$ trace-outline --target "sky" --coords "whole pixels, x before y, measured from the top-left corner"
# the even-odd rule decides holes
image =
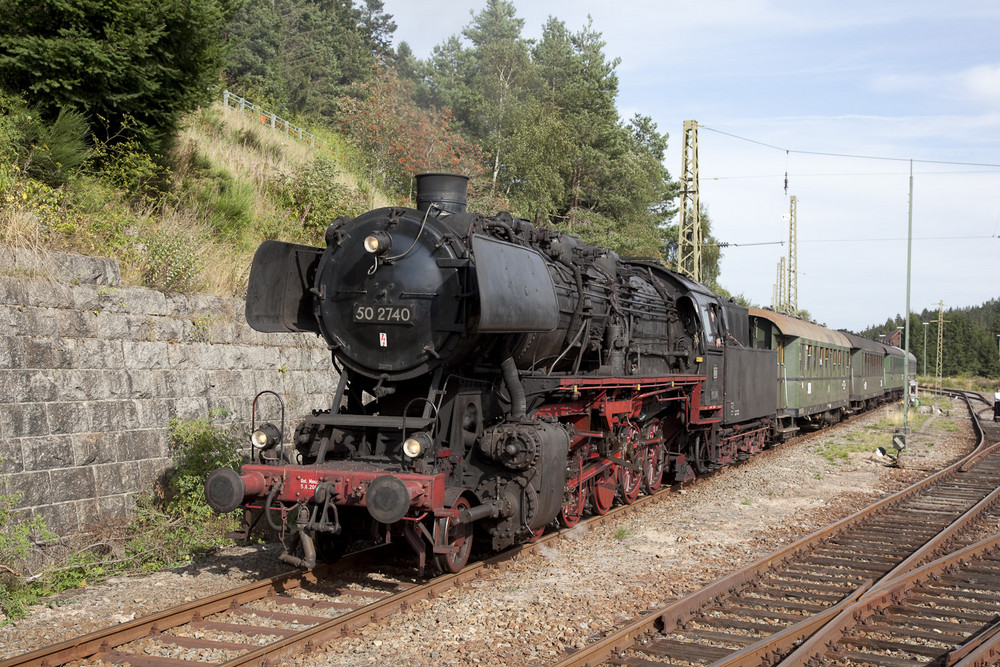
[[[720,284],[761,306],[771,305],[779,259],[788,255],[789,196],[797,199],[797,306],[826,326],[858,331],[906,312],[910,174],[913,186],[909,282],[911,312],[973,306],[1000,297],[1000,237],[1000,3],[993,0],[810,0],[660,0],[514,0],[527,39],[538,38],[549,15],[560,19],[575,33],[593,19],[593,28],[602,33],[608,58],[620,58],[618,110],[625,121],[638,113],[650,117],[670,138],[665,164],[675,179],[681,174],[683,121],[697,120],[701,203],[707,207],[715,238],[735,245],[723,249]],[[420,59],[448,37],[459,33],[486,4],[485,0],[384,0],[384,9],[398,23],[393,43],[406,41]]]

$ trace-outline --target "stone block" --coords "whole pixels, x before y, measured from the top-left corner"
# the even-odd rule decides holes
[[[121,434],[119,454],[119,461],[137,461],[165,456],[167,454],[162,439],[167,438],[165,429],[142,429],[140,430],[132,430]]]
[[[19,367],[30,369],[55,369],[71,367],[75,345],[75,341],[54,337],[24,337],[21,343],[22,349]]]
[[[0,338],[0,369],[23,368],[24,351],[22,338],[9,335],[2,335]]]
[[[80,530],[88,530],[98,528],[101,521],[99,499],[95,497],[87,499],[75,501],[73,504],[77,518],[77,522]]]
[[[92,467],[73,467],[69,468],[50,470],[51,498],[61,500],[77,500],[94,497],[96,491],[95,484],[94,472]]]
[[[4,475],[19,473],[24,471],[21,439],[15,438],[0,438],[0,481]]]
[[[174,399],[168,402],[168,413],[171,419],[187,420],[208,418],[209,413],[208,402],[206,398],[197,396],[187,396]]]
[[[13,404],[0,404],[0,432],[6,437],[14,438],[21,437],[48,435],[48,423],[43,403],[15,403]]]
[[[19,306],[27,305],[29,292],[28,285],[29,283],[21,278],[8,275],[0,275],[0,303],[8,305]]]
[[[166,428],[169,424],[168,399],[158,398],[144,400],[136,400],[137,416],[140,428]]]
[[[8,305],[0,304],[0,322],[6,322],[5,332],[9,335],[27,336],[34,335],[54,335],[53,331],[38,331],[35,314],[38,309],[34,309],[21,305]],[[43,320],[42,327],[47,324]]]
[[[128,461],[94,466],[95,483],[98,496],[108,496],[136,492],[144,489],[143,482],[140,476],[140,467],[137,461]]]
[[[218,345],[245,344],[241,341],[237,341],[237,326],[234,322],[217,320],[212,324],[211,343]]]
[[[161,342],[131,341],[123,341],[123,350],[125,367],[131,369],[159,369],[168,368],[168,344]]]
[[[141,372],[148,373],[151,371],[144,371],[120,369],[105,371],[105,374],[109,387],[108,398],[112,400],[129,400],[134,396],[133,377]]]
[[[196,313],[196,309],[192,305],[191,299],[187,295],[181,294],[165,294],[165,311],[174,317],[180,319],[187,319]]]
[[[125,288],[118,292],[125,304],[125,312],[144,316],[163,315],[168,314],[166,296],[161,292],[146,288]]]
[[[246,408],[245,407],[249,402],[248,398],[227,396],[212,395],[207,399],[209,412],[216,418],[216,421],[229,421],[241,418]]]
[[[167,428],[161,429],[150,429],[150,454],[155,458],[166,458],[171,459],[173,455],[173,447],[170,434]]]
[[[75,401],[65,401],[63,402],[49,402],[45,404],[48,423],[48,432],[54,435],[80,433],[91,431],[88,411],[85,404]]]
[[[250,397],[253,395],[252,386],[252,379],[249,374],[241,371],[221,370],[216,370],[207,374],[207,382],[210,393],[231,396],[243,396]]]
[[[199,369],[179,373],[178,378],[180,391],[179,396],[205,396],[208,392],[207,372]]]
[[[59,308],[49,307],[39,307],[37,308],[25,308],[19,312],[24,321],[20,324],[23,335],[57,338],[61,335],[59,324],[61,313],[66,312]]]
[[[153,340],[169,342],[176,342],[182,340],[184,336],[184,327],[183,322],[171,316],[153,316],[150,321],[151,332],[149,337]]]
[[[70,467],[74,465],[73,449],[69,436],[44,436],[40,437],[21,438],[21,444],[25,471],[33,471],[50,470]]]
[[[47,281],[29,282],[27,289],[27,300],[24,304],[33,307],[44,307],[59,308],[72,301],[72,291],[70,286],[56,282]]]
[[[49,471],[37,471],[10,475],[6,477],[6,494],[19,494],[21,498],[18,503],[18,507],[24,508],[47,504],[54,502],[56,497],[51,487],[50,475]]]
[[[222,368],[224,361],[222,353],[223,346],[217,346],[206,343],[188,342],[168,343],[168,359],[170,368],[181,370]]]
[[[42,402],[52,400],[56,400],[59,396],[59,371],[53,370],[31,370],[16,369],[12,370],[0,370],[0,403]]]
[[[121,340],[105,340],[98,338],[81,338],[76,341],[72,363],[66,367],[84,369],[119,369],[124,368],[124,359]]]
[[[118,460],[121,443],[122,435],[118,433],[111,433],[91,432],[72,435],[73,463],[77,466],[90,466],[110,463]]]
[[[90,311],[81,311],[73,309],[55,311],[55,317],[59,332],[59,336],[63,338],[92,338],[98,335],[98,324],[99,316]]]
[[[138,424],[138,413],[134,402],[129,400],[109,400],[107,401],[91,401],[87,405],[91,430],[97,432],[115,432],[135,428]]]
[[[155,485],[164,483],[166,473],[171,467],[171,462],[169,458],[151,458],[142,460],[138,462],[139,468],[139,484],[141,491],[150,488]]]
[[[131,511],[134,507],[134,500],[132,494],[121,494],[112,496],[103,496],[98,499],[100,516],[103,521],[112,520],[123,519],[130,515]]]
[[[104,311],[103,310],[95,314],[95,321],[97,325],[97,338],[107,340],[130,340],[136,338],[133,334],[134,316],[125,313]]]
[[[67,306],[81,313],[88,313],[92,315],[100,314],[100,301],[97,288],[92,285],[77,285],[72,287],[71,292],[71,300]]]
[[[138,400],[142,400],[162,397],[166,392],[163,373],[150,369],[134,369],[124,372],[126,373],[130,391],[128,396]]]
[[[69,536],[80,530],[75,503],[69,502],[57,503],[34,507],[34,513],[42,518],[47,529],[59,536]]]
[[[118,383],[120,372],[113,371],[68,369],[58,373],[59,381],[59,396],[60,400],[77,401],[106,400],[111,397],[111,386]]]
[[[26,309],[22,306],[0,303],[0,322],[5,322],[4,333],[10,336],[23,335],[25,331],[25,327],[23,323],[24,319],[23,313]]]
[[[57,279],[74,284],[80,283],[98,285],[120,285],[121,281],[119,265],[115,260],[99,257],[94,257],[68,253],[45,253],[42,257],[45,267],[52,271]],[[21,257],[22,262],[28,258]]]

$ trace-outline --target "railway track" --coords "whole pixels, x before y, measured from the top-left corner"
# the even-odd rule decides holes
[[[834,619],[854,619],[872,604],[872,597],[902,576],[973,541],[986,524],[995,529],[999,516],[1000,445],[988,445],[981,426],[973,419],[979,438],[977,449],[968,457],[917,484],[726,577],[689,596],[649,613],[592,645],[566,656],[558,666],[609,664],[641,666],[655,664],[694,665],[775,665],[802,643]],[[795,664],[828,664],[829,656],[816,657],[835,640],[816,638],[816,651]],[[973,623],[983,619],[971,614],[963,628],[969,634],[981,629]],[[906,594],[898,591],[891,595],[878,593],[880,599],[900,600]],[[862,631],[844,629],[839,637]],[[970,414],[977,414],[968,397]],[[898,664],[927,664],[926,660]],[[864,664],[887,664],[875,660]],[[1000,604],[992,607],[1000,614]]]
[[[554,532],[485,560],[471,564],[457,574],[447,574],[423,582],[408,576],[371,576],[384,552],[391,551],[391,545],[351,554],[330,565],[320,565],[309,571],[297,570],[173,608],[48,647],[0,661],[0,667],[52,667],[85,661],[99,661],[106,664],[129,664],[135,667],[182,667],[186,665],[266,665],[308,651],[331,640],[355,632],[417,602],[492,575],[526,553],[564,537],[560,532]],[[668,496],[668,488],[657,495],[641,497],[635,502],[586,519],[591,525],[615,519]]]
[[[295,571],[72,640],[0,662],[0,667],[53,666],[88,660],[156,667],[200,664],[269,664],[359,630],[367,624],[385,618],[419,600],[433,598],[449,588],[464,586],[497,570],[524,553],[563,537],[555,532],[536,541],[479,563],[474,563],[458,574],[451,574],[423,582],[405,577],[381,577],[377,582],[359,581],[358,572],[371,572],[374,556],[368,552],[352,555],[332,565],[318,567],[309,572]],[[671,495],[666,489],[658,495],[640,497],[634,504],[616,507],[605,515],[590,517],[592,523],[614,519]],[[780,447],[760,453],[760,458],[780,453]]]

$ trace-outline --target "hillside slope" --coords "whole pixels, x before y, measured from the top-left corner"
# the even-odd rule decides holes
[[[388,205],[390,200],[355,176],[359,162],[351,147],[334,133],[312,129],[323,138],[322,147],[315,147],[217,103],[189,115],[170,155],[159,166],[138,150],[98,145],[89,167],[62,186],[52,187],[30,177],[27,170],[16,165],[0,179],[0,244],[111,257],[121,262],[123,283],[181,292],[197,292],[226,296],[243,296],[253,252],[261,241],[267,238],[320,245],[328,222],[338,215],[355,215],[369,208]]]

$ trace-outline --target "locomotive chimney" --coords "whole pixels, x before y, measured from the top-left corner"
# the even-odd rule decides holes
[[[417,210],[426,211],[432,203],[444,210],[453,213],[462,213],[466,212],[468,177],[463,175],[438,173],[416,174],[417,198]]]

